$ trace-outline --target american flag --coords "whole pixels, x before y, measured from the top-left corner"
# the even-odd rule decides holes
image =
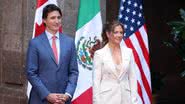
[[[146,28],[143,13],[143,7],[142,5],[143,1],[141,0],[121,0],[120,4],[119,15],[119,21],[121,21],[124,25],[125,31],[124,38],[124,42],[123,40],[122,44],[130,48],[132,48],[136,64],[137,64],[138,68],[139,69],[135,71],[137,76],[138,88],[138,94],[140,98],[139,100],[141,104],[151,104],[152,97],[151,88],[151,80],[149,62],[149,55],[148,38],[146,30]]]

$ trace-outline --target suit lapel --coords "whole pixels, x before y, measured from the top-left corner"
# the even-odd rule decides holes
[[[49,41],[45,33],[45,31],[42,36],[42,40],[41,38],[43,45],[44,45],[46,49],[49,54],[49,55],[56,65],[59,65],[55,62],[57,61],[55,60],[53,52],[51,47],[49,43]]]
[[[128,52],[125,50],[124,49],[121,45],[120,48],[121,46],[121,52],[122,56],[120,57],[122,57],[122,61],[123,67],[121,71],[120,72],[119,77],[120,79],[123,75],[124,76],[128,69],[127,67],[128,65],[129,59],[128,55],[130,55],[126,53]]]
[[[65,52],[65,41],[64,37],[60,32],[59,36],[60,44],[60,55],[59,62],[59,66],[60,68],[63,62],[62,58],[63,60],[63,52]]]
[[[113,58],[111,54],[111,51],[108,45],[108,43],[105,47],[106,51],[105,49],[105,53],[107,53],[107,57],[108,59],[106,60],[112,61],[109,63],[113,65],[109,65],[113,67],[111,68],[110,68],[113,73],[117,78],[118,76],[118,75],[116,71],[116,66],[115,68],[114,62],[112,58]]]

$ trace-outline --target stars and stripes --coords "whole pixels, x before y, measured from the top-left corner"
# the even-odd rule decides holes
[[[139,4],[139,0],[122,0],[122,3],[121,1],[120,7],[119,20],[124,23],[125,31],[126,29],[126,34],[125,38],[129,37],[131,35],[142,26],[144,25],[144,20],[142,11],[143,7],[142,6],[140,2]]]
[[[119,15],[118,17],[120,21],[124,24],[125,31],[124,40],[122,43],[124,45],[130,48],[132,48],[134,55],[135,61],[138,67],[138,70],[135,71],[137,76],[138,84],[138,95],[140,96],[140,100],[139,98],[141,104],[151,104],[151,95],[152,97],[151,88],[151,80],[149,64],[149,55],[148,38],[144,19],[143,12],[142,0],[121,0],[120,5]]]

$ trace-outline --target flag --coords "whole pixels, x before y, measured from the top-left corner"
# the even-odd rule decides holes
[[[72,102],[72,104],[92,104],[92,60],[93,55],[92,54],[92,49],[97,46],[99,45],[101,39],[102,23],[100,9],[99,0],[80,0],[79,11],[78,15],[77,28],[75,39],[75,41],[77,52],[77,56],[79,72],[79,76],[77,84],[77,86]]]
[[[144,19],[143,11],[143,7],[142,5],[143,1],[141,0],[121,0],[120,5],[119,14],[118,18],[124,25],[125,31],[124,38],[122,44],[130,48],[132,48],[136,64],[137,64],[138,68],[139,69],[135,70],[137,77],[138,92],[140,104],[151,104],[152,93],[151,92],[151,80],[149,62],[149,55],[148,36],[146,30],[146,25]]]
[[[34,38],[39,35],[43,32],[45,31],[45,27],[42,20],[42,15],[43,9],[46,5],[50,4],[54,4],[57,5],[57,0],[37,0],[37,2],[35,16],[34,24],[33,29],[33,33],[32,38]],[[28,81],[27,92],[27,96],[29,99],[30,92],[32,87],[30,83]]]

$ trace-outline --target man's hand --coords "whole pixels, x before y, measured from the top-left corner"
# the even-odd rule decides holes
[[[52,94],[49,94],[46,98],[48,101],[49,102],[52,104],[65,104],[66,101],[67,103],[67,101],[70,97],[68,95],[64,94],[50,93]]]
[[[66,102],[70,97],[68,95],[64,94],[60,94],[61,96],[62,101]]]
[[[49,102],[52,104],[65,104],[64,100],[63,102],[62,99],[61,94],[53,93],[49,94],[46,98],[48,101]]]

